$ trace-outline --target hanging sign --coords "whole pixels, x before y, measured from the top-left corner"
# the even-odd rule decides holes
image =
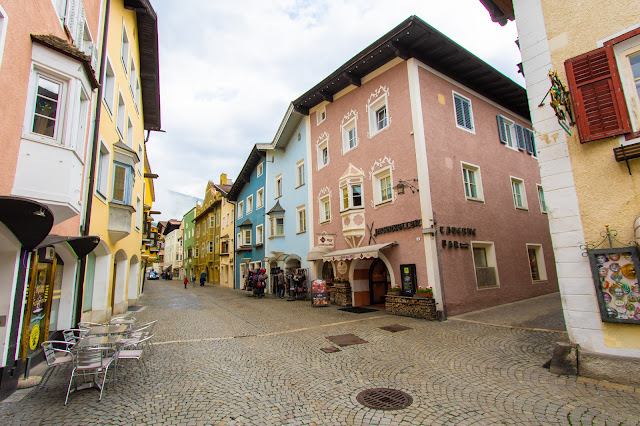
[[[326,280],[316,280],[312,282],[312,307],[324,306],[328,306],[328,298],[326,284]]]
[[[317,247],[328,248],[334,248],[334,236],[332,235],[322,234],[318,236],[318,242]]]

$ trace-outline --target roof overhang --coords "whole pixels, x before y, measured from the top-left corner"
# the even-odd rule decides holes
[[[69,57],[78,61],[82,64],[86,75],[92,85],[93,89],[97,89],[100,85],[95,76],[95,73],[91,65],[91,58],[69,43],[65,40],[53,35],[37,35],[31,34],[32,41]]]
[[[328,261],[350,260],[357,259],[361,259],[378,258],[380,250],[387,249],[398,244],[397,242],[390,242],[381,244],[353,248],[340,250],[328,253],[323,256],[323,260]]]
[[[512,0],[480,0],[480,1],[488,11],[490,14],[492,21],[498,23],[503,26],[510,20],[514,20],[515,18],[513,5]]]
[[[238,177],[228,192],[228,199],[232,201],[237,201],[237,198],[244,185],[250,181],[252,172],[265,155],[263,151],[259,149],[257,143],[252,149]]]
[[[47,206],[25,198],[9,196],[0,196],[0,220],[14,235],[24,249],[31,251],[47,237],[53,225],[54,221],[53,213]]]
[[[333,96],[351,85],[359,86],[363,77],[378,69],[396,58],[406,59],[415,58],[430,67],[528,120],[530,116],[527,97],[525,89],[461,46],[416,16],[412,16],[352,58],[315,86],[293,102],[294,109],[301,114],[308,115],[312,108],[324,101],[333,102]]]

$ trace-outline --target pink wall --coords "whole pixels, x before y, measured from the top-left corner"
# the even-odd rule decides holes
[[[525,152],[509,149],[499,141],[496,115],[500,114],[527,128],[532,126],[421,68],[419,74],[433,207],[439,225],[476,228],[476,237],[444,235],[439,238],[452,239],[460,242],[489,241],[494,242],[500,283],[500,288],[477,290],[474,273],[472,251],[467,249],[440,248],[448,315],[455,314],[557,291],[557,278],[548,225],[547,215],[540,212],[536,184],[541,183],[537,160]],[[465,200],[461,161],[479,166],[484,190],[484,203]],[[526,243],[543,244],[548,282],[531,283]],[[475,135],[456,127],[452,90],[471,100],[475,131]],[[514,208],[510,175],[524,180],[529,210],[525,211]],[[438,94],[444,95],[445,105],[438,101]]]
[[[369,173],[374,163],[386,156],[394,162],[395,168],[392,172],[394,186],[401,179],[411,179],[417,176],[416,161],[413,136],[409,133],[413,130],[410,105],[406,62],[398,65],[326,106],[327,118],[318,126],[315,112],[310,115],[310,137],[312,148],[311,168],[313,175],[313,186],[311,204],[314,210],[315,232],[337,233],[335,250],[346,249],[348,245],[342,236],[342,227],[340,219],[340,196],[339,179],[351,163],[365,172],[363,191],[366,224],[377,228],[415,220],[421,218],[418,194],[398,195],[395,202],[375,209],[371,206],[373,186]],[[398,245],[383,252],[393,266],[397,284],[399,284],[399,264],[416,263],[419,284],[426,285],[426,265],[422,239],[416,242],[416,238],[422,238],[421,227],[376,236],[376,244],[397,241]],[[369,139],[367,135],[369,123],[366,108],[369,96],[382,85],[389,88],[388,104],[389,128]],[[357,131],[359,142],[357,147],[342,156],[341,150],[342,144],[341,119],[353,109],[358,112]],[[332,191],[331,205],[332,219],[329,224],[318,224],[319,212],[319,191],[327,185]],[[317,158],[316,141],[323,132],[329,133],[329,165],[317,171]],[[369,245],[369,234],[367,230],[361,246]]]

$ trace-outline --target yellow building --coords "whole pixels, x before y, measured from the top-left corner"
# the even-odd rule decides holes
[[[101,243],[87,259],[82,320],[100,322],[115,314],[126,312],[128,306],[136,304],[140,290],[141,251],[144,226],[144,211],[145,199],[150,211],[154,188],[145,181],[146,142],[150,131],[160,130],[159,73],[157,23],[156,14],[147,0],[114,0],[106,4],[111,6],[105,13],[108,27],[105,53],[102,58],[99,121],[99,135],[94,151],[96,171],[90,186],[91,203],[89,233],[100,237]]]
[[[235,225],[234,221],[235,215],[235,205],[227,200],[227,195],[233,183],[232,180],[227,178],[225,173],[220,176],[220,184],[214,184],[217,191],[221,194],[220,221],[220,239],[219,243],[220,263],[220,284],[225,287],[234,288],[235,284],[234,263],[234,241]]]
[[[147,272],[158,259],[158,232],[157,227],[153,226],[153,219],[152,215],[161,213],[152,210],[152,205],[155,200],[155,192],[153,179],[157,177],[151,170],[145,148],[144,157],[144,168],[145,190],[143,202],[144,207],[141,254],[142,267],[140,277],[140,287],[141,289]]]
[[[220,284],[220,252],[219,248],[220,240],[220,221],[221,195],[215,188],[213,182],[209,181],[205,192],[205,196],[202,205],[196,205],[195,218],[195,251],[194,256],[195,270],[195,274],[198,279],[202,278],[202,273],[206,273],[206,282],[216,284]]]
[[[640,288],[636,271],[640,268],[638,245],[640,241],[640,77],[640,5],[637,0],[561,2],[550,0],[481,0],[494,20],[503,24],[510,19],[516,19],[532,119],[536,135],[542,181],[545,192],[567,331],[578,352],[578,374],[640,386]]]

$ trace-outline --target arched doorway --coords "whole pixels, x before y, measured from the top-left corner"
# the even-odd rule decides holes
[[[111,292],[111,315],[113,315],[126,312],[127,308],[126,299],[126,294],[127,272],[129,262],[126,253],[122,250],[118,250],[114,256],[112,281]]]
[[[322,279],[326,281],[329,285],[332,283],[334,278],[334,274],[332,262],[324,262],[322,269]]]
[[[373,305],[385,303],[385,296],[390,283],[390,277],[385,263],[380,259],[376,259],[371,265],[369,272],[369,280],[370,302]]]
[[[139,262],[136,254],[130,259],[129,266],[128,289],[128,293],[127,297],[128,301],[128,305],[135,305],[137,302],[139,291],[138,285],[139,281]]]

